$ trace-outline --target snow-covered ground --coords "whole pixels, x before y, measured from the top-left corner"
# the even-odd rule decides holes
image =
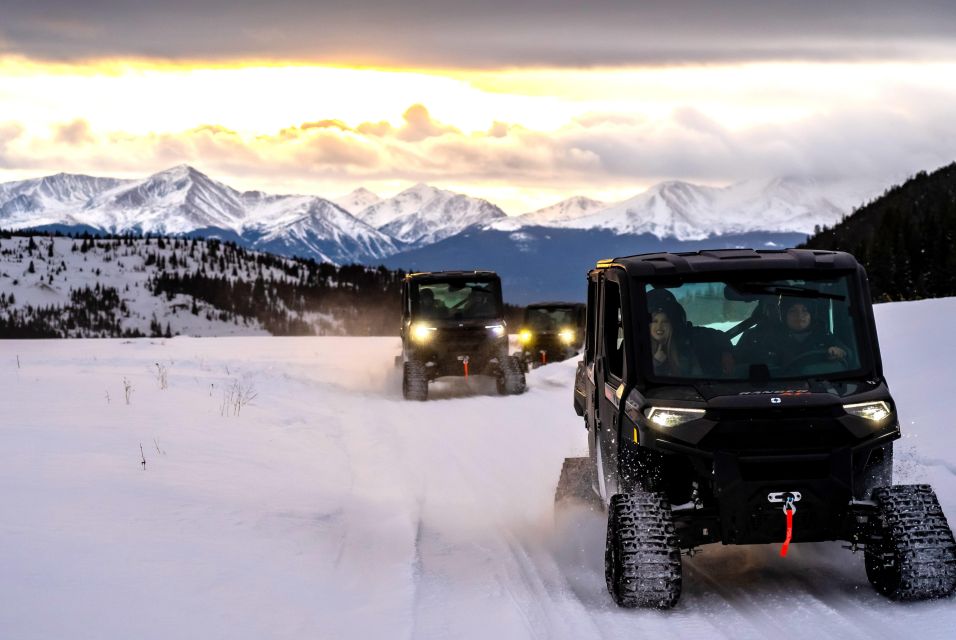
[[[528,394],[499,398],[488,379],[439,385],[428,403],[405,403],[392,361],[399,342],[390,338],[177,338],[170,340],[0,341],[0,638],[158,638],[734,638],[950,638],[956,628],[956,600],[899,604],[875,594],[866,580],[862,560],[836,543],[797,545],[782,559],[776,547],[710,547],[684,562],[684,594],[678,606],[669,612],[619,610],[605,592],[603,573],[604,519],[585,510],[554,523],[552,499],[563,457],[585,453],[585,433],[570,404],[574,363],[555,364],[530,373]],[[946,513],[956,522],[956,443],[951,406],[956,339],[951,330],[956,298],[877,307],[886,371],[903,418],[904,438],[897,446],[897,481],[934,483]],[[236,413],[237,397],[254,398]]]

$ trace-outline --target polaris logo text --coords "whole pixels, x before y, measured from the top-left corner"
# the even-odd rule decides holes
[[[745,396],[752,395],[771,395],[781,397],[795,396],[799,395],[810,394],[809,390],[772,390],[768,391],[751,391],[741,392],[737,395]]]

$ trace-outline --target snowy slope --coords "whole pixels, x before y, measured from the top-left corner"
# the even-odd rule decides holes
[[[157,320],[163,328],[170,327],[170,333],[194,336],[245,336],[270,334],[253,318],[223,318],[219,308],[187,295],[153,295],[148,283],[162,274],[186,275],[199,271],[234,282],[239,280],[252,284],[260,276],[267,281],[288,282],[293,280],[287,274],[271,266],[258,264],[256,258],[262,254],[249,253],[245,262],[227,264],[219,273],[217,260],[206,260],[210,252],[204,242],[192,250],[187,240],[167,241],[161,249],[155,239],[148,244],[142,238],[123,241],[100,240],[86,252],[75,250],[83,242],[69,238],[35,237],[37,248],[31,254],[26,251],[30,238],[14,237],[0,240],[0,293],[7,299],[13,296],[14,304],[0,304],[0,320],[29,307],[68,306],[75,291],[98,286],[115,289],[126,310],[115,315],[123,331],[137,331],[150,336],[150,323]],[[317,313],[301,319],[311,323],[317,332],[337,333],[335,319]],[[72,327],[68,337],[98,337],[102,335],[83,327]],[[162,268],[148,257],[164,261]],[[292,266],[291,259],[283,263]]]
[[[398,240],[417,246],[427,245],[459,233],[471,225],[484,224],[507,217],[503,211],[487,201],[439,189],[423,184],[418,184],[392,197],[381,201],[367,208],[357,215],[361,220]]]
[[[172,340],[0,342],[0,481],[5,507],[0,514],[0,636],[22,640],[54,638],[330,638],[497,639],[552,638],[799,639],[950,638],[956,625],[956,600],[895,604],[874,593],[866,580],[862,559],[835,543],[797,544],[781,559],[776,546],[710,547],[684,562],[684,595],[674,611],[619,610],[605,592],[603,572],[604,520],[600,514],[580,512],[554,522],[551,501],[563,457],[585,453],[585,432],[570,406],[574,361],[533,370],[525,396],[499,398],[488,380],[442,384],[428,403],[404,403],[392,361],[398,339],[178,338]],[[949,402],[956,345],[950,326],[956,299],[880,305],[876,310],[886,368],[903,421],[905,437],[897,446],[897,481],[933,483],[952,522],[956,519],[956,445]],[[254,399],[234,415],[236,392]],[[168,388],[162,389],[160,367],[166,369]]]

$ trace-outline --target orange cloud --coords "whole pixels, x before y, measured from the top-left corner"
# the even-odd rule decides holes
[[[432,119],[426,107],[421,104],[415,104],[408,108],[403,115],[406,124],[398,131],[398,138],[410,142],[417,142],[427,138],[441,136],[449,133],[460,134],[460,130],[448,125],[443,125]]]
[[[76,146],[84,144],[92,143],[95,139],[92,133],[88,122],[83,119],[77,119],[69,123],[57,126],[55,129],[54,139],[60,143],[72,146]]]

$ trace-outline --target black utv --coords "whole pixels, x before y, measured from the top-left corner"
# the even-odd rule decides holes
[[[578,354],[583,343],[586,314],[585,305],[581,303],[563,302],[542,302],[528,305],[525,309],[522,323],[518,332],[519,351],[515,354],[524,370],[552,362],[561,361]]]
[[[505,321],[500,279],[493,271],[445,271],[411,274],[405,277],[402,289],[402,337],[403,395],[408,400],[427,400],[429,382],[444,376],[488,375],[496,378],[498,391],[502,394],[521,394],[525,389],[525,378],[516,360],[508,354],[508,335]]]
[[[956,585],[956,542],[932,488],[926,485],[893,485],[893,442],[901,437],[897,409],[885,379],[865,272],[851,254],[790,249],[775,251],[728,250],[640,255],[603,261],[588,273],[588,315],[584,357],[577,370],[573,406],[588,430],[589,459],[567,459],[564,469],[584,468],[608,515],[605,561],[607,588],[619,606],[670,608],[678,602],[682,581],[681,552],[707,544],[779,544],[783,556],[789,543],[843,540],[853,549],[863,548],[867,577],[878,591],[891,599],[914,600],[948,596]]]

